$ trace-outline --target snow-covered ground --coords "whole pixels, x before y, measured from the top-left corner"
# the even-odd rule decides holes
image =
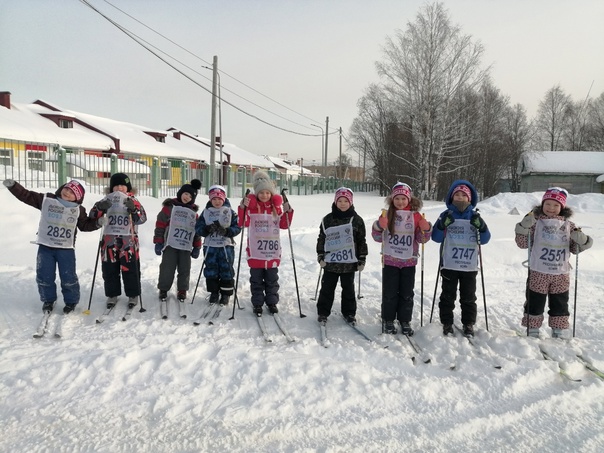
[[[35,281],[36,246],[32,244],[39,217],[35,210],[17,201],[4,187],[0,187],[2,253],[0,257],[0,399],[0,452],[285,452],[484,451],[601,452],[604,448],[604,384],[577,361],[571,350],[579,350],[598,367],[604,370],[604,194],[569,196],[569,205],[575,209],[574,221],[595,239],[595,247],[579,256],[576,337],[569,342],[549,339],[549,329],[542,328],[543,345],[581,382],[566,381],[558,371],[558,364],[541,358],[537,340],[516,336],[523,300],[526,252],[515,247],[513,225],[540,200],[541,194],[501,194],[478,205],[493,234],[490,244],[482,246],[489,331],[485,329],[482,289],[478,281],[479,313],[476,350],[463,337],[443,338],[435,307],[434,323],[428,323],[437,272],[438,245],[430,242],[425,248],[423,325],[420,329],[420,265],[417,274],[414,320],[417,341],[432,357],[431,364],[412,363],[409,345],[381,334],[379,316],[381,286],[380,247],[368,237],[370,254],[362,278],[358,323],[375,341],[369,342],[342,322],[337,298],[328,325],[330,348],[321,347],[313,299],[319,270],[314,251],[321,217],[329,212],[332,195],[291,196],[296,211],[291,231],[302,313],[308,316],[300,318],[288,234],[282,232],[284,255],[280,272],[281,316],[296,341],[289,344],[268,315],[264,316],[273,341],[265,344],[250,308],[247,264],[242,260],[239,294],[244,310],[223,312],[214,326],[192,324],[207,296],[203,280],[187,320],[180,319],[174,302],[168,320],[160,320],[156,286],[160,258],[153,253],[152,232],[161,200],[141,197],[150,219],[141,229],[143,303],[147,310],[122,323],[125,298],[105,324],[94,323],[105,305],[100,271],[96,279],[90,316],[81,313],[88,306],[99,233],[78,233],[77,256],[82,295],[80,309],[66,325],[64,339],[31,338],[42,313]],[[356,194],[355,205],[368,229],[384,204],[376,194]],[[429,202],[423,211],[433,222],[445,204]],[[202,264],[201,260],[193,261],[192,282],[193,288]],[[88,193],[84,204],[89,208],[99,197]],[[574,270],[570,304],[574,303]],[[508,214],[515,207],[520,214]]]

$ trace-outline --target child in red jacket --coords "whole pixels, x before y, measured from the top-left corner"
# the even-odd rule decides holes
[[[250,267],[250,283],[253,312],[258,316],[262,316],[262,308],[265,302],[271,314],[278,313],[277,304],[279,300],[278,268],[281,256],[280,229],[287,229],[293,219],[293,211],[287,202],[284,206],[282,197],[275,193],[275,187],[267,174],[261,170],[254,174],[253,183],[254,193],[244,197],[238,209],[239,225],[248,228],[247,255],[247,260]]]

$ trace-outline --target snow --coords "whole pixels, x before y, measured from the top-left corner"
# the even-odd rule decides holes
[[[488,451],[599,452],[604,448],[604,384],[577,361],[571,350],[582,351],[598,368],[604,369],[604,318],[601,313],[604,281],[604,194],[569,195],[568,204],[575,210],[574,221],[594,238],[595,245],[579,257],[575,338],[567,342],[543,338],[543,344],[580,382],[568,382],[558,372],[557,363],[542,360],[535,340],[517,336],[523,300],[526,252],[515,247],[513,225],[540,200],[541,194],[500,194],[478,204],[494,236],[483,248],[484,274],[489,328],[486,332],[480,277],[477,291],[479,310],[476,350],[463,337],[443,338],[435,307],[434,323],[429,323],[439,249],[432,241],[425,245],[423,325],[420,329],[420,265],[416,280],[415,339],[433,359],[431,364],[412,364],[410,347],[382,334],[379,319],[381,284],[380,247],[367,235],[370,253],[362,279],[358,313],[359,326],[375,340],[371,343],[345,325],[339,314],[339,289],[328,325],[329,348],[321,347],[313,299],[319,270],[314,252],[320,218],[329,211],[333,195],[290,196],[295,211],[291,232],[303,319],[299,313],[288,233],[283,231],[283,260],[280,270],[281,317],[296,340],[289,344],[268,315],[264,318],[274,342],[264,343],[249,304],[248,266],[241,262],[239,297],[244,310],[235,310],[235,320],[228,320],[232,309],[224,310],[215,325],[192,326],[206,297],[203,278],[187,320],[180,319],[173,301],[168,320],[160,320],[156,286],[160,258],[154,255],[151,240],[155,217],[162,200],[140,197],[150,219],[141,229],[143,304],[147,310],[122,323],[124,296],[112,317],[102,324],[94,323],[105,307],[101,275],[97,273],[90,316],[81,313],[88,307],[99,233],[78,233],[76,248],[82,294],[80,308],[64,328],[64,339],[31,338],[42,314],[35,281],[36,246],[30,244],[37,230],[38,214],[0,187],[0,202],[4,208],[0,236],[6,239],[0,261],[0,291],[4,295],[0,321],[0,452],[194,452],[205,451],[260,452]],[[356,193],[354,204],[369,228],[384,203],[376,194]],[[428,201],[423,212],[433,222],[445,205]],[[194,260],[191,279],[194,287],[202,262]],[[84,204],[89,208],[100,197],[88,193]],[[575,287],[573,270],[571,290],[571,313]],[[542,328],[542,337],[549,338],[549,329]],[[509,215],[515,207],[520,215]]]
[[[534,172],[541,173],[551,173],[596,174],[604,173],[604,152],[600,151],[541,151],[523,154],[523,163],[522,174],[526,174]]]

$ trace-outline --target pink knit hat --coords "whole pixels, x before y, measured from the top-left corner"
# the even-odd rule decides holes
[[[64,185],[64,188],[71,190],[74,194],[77,203],[81,203],[83,200],[85,193],[85,189],[83,185],[80,181],[75,180],[71,180]]]
[[[405,184],[406,183],[397,182],[393,187],[391,193],[391,197],[393,198],[397,196],[398,195],[404,195],[410,202],[412,195],[412,191],[409,185]]]
[[[213,185],[209,190],[208,195],[210,200],[214,198],[219,198],[224,201],[226,198],[226,193],[225,188],[219,185]]]
[[[554,200],[560,203],[563,209],[565,206],[568,193],[565,189],[558,187],[553,187],[547,189],[542,199],[542,203],[549,199]]]
[[[468,186],[461,184],[455,188],[451,196],[452,197],[454,196],[456,192],[460,191],[464,193],[468,198],[468,200],[472,201],[472,196],[470,188]]]
[[[353,202],[353,193],[351,189],[345,187],[341,187],[336,190],[334,201],[336,203],[339,198],[344,197],[349,201],[352,206]]]

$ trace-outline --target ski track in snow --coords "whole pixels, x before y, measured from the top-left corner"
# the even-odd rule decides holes
[[[76,249],[82,296],[77,313],[66,320],[63,339],[31,337],[42,315],[35,282],[35,246],[29,244],[37,228],[37,215],[2,188],[0,202],[8,207],[7,220],[14,214],[32,219],[15,231],[3,220],[0,235],[12,238],[0,262],[0,289],[3,295],[0,323],[0,452],[190,452],[207,451],[256,452],[366,452],[394,450],[415,451],[521,451],[598,452],[604,448],[604,383],[575,360],[573,350],[581,351],[599,368],[604,370],[604,323],[602,297],[604,290],[604,195],[569,196],[569,205],[577,208],[573,219],[595,238],[595,246],[580,256],[576,338],[567,342],[543,338],[544,347],[579,383],[565,381],[558,371],[558,363],[543,360],[536,340],[518,336],[526,270],[521,264],[527,254],[513,244],[513,226],[521,217],[507,214],[514,206],[523,214],[540,201],[540,194],[501,194],[478,205],[494,236],[483,248],[489,328],[486,332],[480,278],[477,293],[479,310],[475,348],[459,334],[454,338],[442,337],[437,306],[429,323],[437,267],[438,245],[426,243],[423,325],[420,329],[420,265],[416,275],[416,303],[413,323],[416,341],[432,359],[432,363],[412,362],[413,351],[407,343],[382,334],[379,318],[381,286],[380,249],[369,235],[372,220],[379,214],[383,198],[369,194],[355,194],[355,207],[366,221],[370,254],[363,277],[358,312],[359,326],[375,341],[370,343],[343,322],[339,312],[339,289],[327,327],[329,348],[322,348],[313,300],[319,271],[314,251],[320,218],[329,211],[332,194],[289,197],[296,211],[291,229],[303,318],[299,311],[287,232],[282,232],[283,260],[280,270],[281,318],[296,342],[288,343],[268,314],[263,315],[273,343],[263,341],[249,303],[249,271],[244,259],[241,264],[238,297],[245,310],[224,309],[212,327],[206,322],[193,326],[207,300],[203,278],[186,320],[180,319],[174,298],[169,304],[169,320],[160,319],[156,285],[160,258],[155,256],[150,239],[161,200],[141,197],[150,219],[141,229],[142,255],[143,314],[136,308],[130,321],[120,321],[127,307],[124,296],[102,325],[95,322],[105,308],[101,275],[97,272],[90,316],[82,315],[90,295],[98,233],[78,233]],[[444,208],[443,203],[427,202],[424,211],[431,222]],[[202,260],[193,261],[191,280],[195,285]],[[85,205],[89,208],[98,197],[88,194]],[[55,312],[60,313],[63,305],[60,295]],[[574,270],[571,287],[571,315],[574,289]],[[542,338],[549,337],[549,329],[543,327]]]

